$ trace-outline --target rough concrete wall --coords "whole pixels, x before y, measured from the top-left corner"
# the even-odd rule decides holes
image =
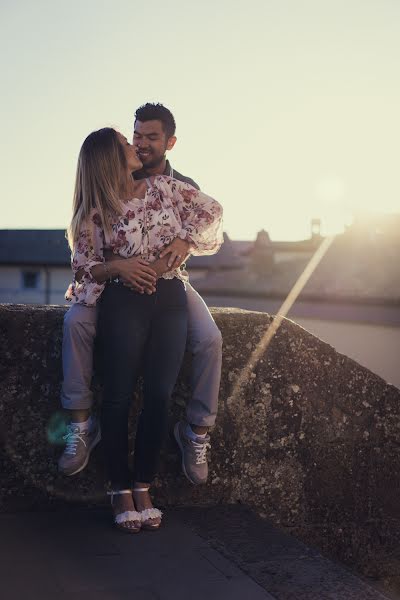
[[[399,446],[400,440],[399,391],[290,321],[286,319],[266,351],[234,394],[235,381],[272,321],[269,315],[232,309],[219,309],[212,311],[224,338],[224,357],[218,421],[213,433],[210,478],[206,486],[194,488],[181,476],[179,460],[173,440],[169,439],[163,454],[161,469],[154,488],[156,501],[163,504],[212,504],[220,502],[244,502],[256,508],[258,512],[336,557],[373,576],[396,577],[399,564]],[[1,473],[0,509],[27,508],[61,501],[99,501],[104,499],[104,474],[101,446],[96,449],[87,470],[72,479],[57,475],[56,460],[61,448],[48,443],[45,430],[58,414],[61,376],[61,347],[63,307],[35,307],[6,305],[0,307],[0,432],[3,449],[0,460]],[[175,392],[170,414],[171,425],[182,415],[190,390],[188,380],[191,359],[187,355]],[[132,431],[140,401],[139,393],[132,404]],[[101,392],[96,385],[97,402]]]

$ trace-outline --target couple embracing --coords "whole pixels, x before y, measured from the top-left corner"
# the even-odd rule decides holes
[[[127,533],[136,533],[143,529],[159,529],[162,513],[153,506],[149,490],[157,470],[161,447],[166,434],[168,405],[180,368],[187,343],[193,357],[191,379],[192,395],[187,407],[186,419],[175,424],[174,435],[182,455],[182,468],[187,478],[194,484],[206,483],[208,472],[206,453],[210,443],[208,429],[216,422],[222,351],[221,335],[205,303],[191,285],[182,266],[189,255],[215,254],[223,242],[222,209],[219,203],[201,191],[195,182],[174,170],[166,159],[166,151],[172,149],[176,141],[174,116],[164,105],[147,103],[136,111],[132,145],[120,132],[109,127],[89,134],[82,145],[78,160],[72,219],[68,232],[74,278],[65,295],[72,305],[64,318],[62,406],[69,412],[70,421],[65,437],[66,445],[59,462],[59,470],[70,477],[86,467],[91,451],[101,438],[105,454],[115,526]],[[140,368],[144,378],[144,398],[136,432],[133,473],[128,466],[128,414]],[[103,385],[103,397],[100,423],[91,413],[92,400],[91,385],[95,337],[100,347]]]

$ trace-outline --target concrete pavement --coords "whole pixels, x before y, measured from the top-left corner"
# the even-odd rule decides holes
[[[65,600],[115,600],[131,598],[135,600],[297,600],[383,600],[388,597],[344,568],[324,558],[317,552],[278,530],[242,506],[220,506],[209,508],[191,508],[166,510],[162,528],[155,532],[142,532],[136,535],[123,534],[112,528],[110,512],[106,509],[59,509],[52,511],[0,515],[0,599],[5,600]]]

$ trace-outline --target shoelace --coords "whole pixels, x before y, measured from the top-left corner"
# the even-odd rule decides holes
[[[80,436],[85,432],[81,432],[78,427],[74,427],[68,426],[67,431],[63,438],[66,442],[65,454],[74,455],[76,454],[76,452],[78,441],[81,441],[86,448],[86,441]]]
[[[198,465],[206,463],[206,453],[208,448],[211,448],[211,446],[208,442],[200,443],[193,441],[193,445],[196,455],[196,464]]]

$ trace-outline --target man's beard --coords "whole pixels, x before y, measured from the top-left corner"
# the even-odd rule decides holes
[[[147,164],[141,163],[143,164],[143,168],[144,170],[151,169],[158,167],[163,161],[165,158],[165,154],[162,156],[157,158],[151,159],[147,162],[145,163]],[[139,153],[139,157],[140,159],[140,155]]]

